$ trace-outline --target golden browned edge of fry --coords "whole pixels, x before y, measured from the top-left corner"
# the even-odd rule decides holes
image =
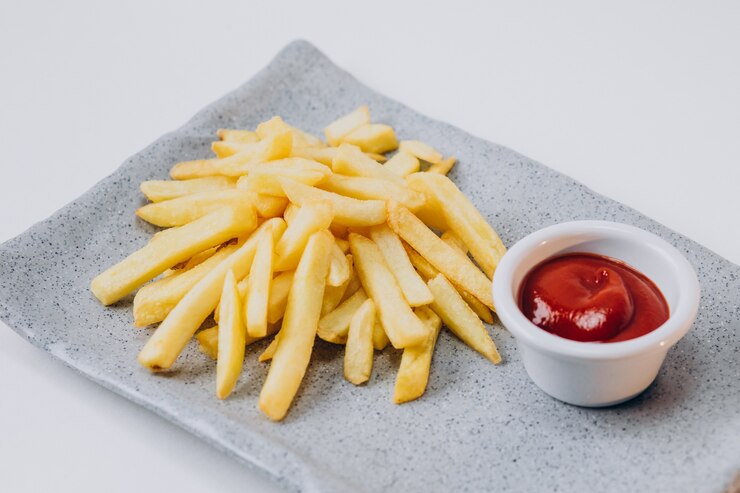
[[[441,153],[426,143],[416,140],[401,141],[399,145],[399,150],[411,154],[424,161],[434,164],[440,163],[443,158]]]
[[[435,164],[432,164],[427,170],[427,172],[440,174],[447,175],[452,168],[456,164],[456,159],[453,155]]]
[[[374,349],[381,351],[387,347],[390,341],[385,331],[379,318],[376,315],[373,331],[373,337],[372,335]]]
[[[419,219],[407,209],[394,202],[388,202],[388,222],[390,227],[413,248],[457,286],[461,287],[469,292],[490,308],[494,309],[491,290],[491,282],[482,271],[477,268],[468,257],[443,241]]]
[[[495,364],[501,363],[501,359],[494,342],[483,324],[472,309],[467,305],[451,283],[442,273],[427,283],[434,295],[434,302],[429,306],[440,317],[451,331],[470,347],[488,359]]]
[[[418,307],[415,312],[428,328],[429,332],[428,338],[420,345],[404,349],[395,384],[393,399],[394,403],[399,404],[417,399],[423,395],[427,386],[434,350],[441,327],[442,320],[431,310],[427,307]]]
[[[373,335],[375,324],[375,307],[371,299],[367,299],[358,309],[352,317],[349,327],[345,349],[343,372],[345,379],[351,383],[359,385],[369,380],[372,370],[374,353],[373,340]]]
[[[341,138],[363,125],[370,122],[370,113],[367,105],[362,105],[353,111],[340,117],[325,127],[324,132],[327,143],[331,146],[336,146],[341,142]]]
[[[259,407],[271,420],[280,420],[284,418],[299,388],[310,360],[319,319],[329,261],[329,252],[333,239],[329,231],[325,230],[313,234],[310,238],[297,269],[289,296],[278,345],[272,359],[269,371],[259,397]]]

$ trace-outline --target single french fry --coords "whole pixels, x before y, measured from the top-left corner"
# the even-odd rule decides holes
[[[359,385],[369,380],[372,371],[374,351],[373,344],[373,334],[375,323],[375,307],[371,299],[367,299],[354,314],[351,320],[348,332],[344,360],[344,378],[353,384]]]
[[[369,226],[385,222],[386,218],[385,202],[380,200],[358,200],[322,190],[285,178],[278,178],[285,193],[291,202],[301,206],[313,201],[327,201],[332,204],[334,212],[334,221],[339,224],[347,226]]]
[[[336,173],[353,176],[360,176],[387,180],[400,186],[404,186],[405,182],[403,178],[389,170],[379,163],[366,155],[357,147],[350,144],[342,144],[339,149],[332,163],[332,171]]]
[[[448,225],[466,245],[474,258],[488,277],[492,278],[494,271],[500,260],[506,252],[506,248],[496,232],[487,222],[476,208],[447,176],[431,173],[416,173],[407,177],[409,185],[433,198],[432,202],[438,203]]]
[[[427,334],[427,330],[415,315],[409,306],[396,280],[384,260],[382,253],[376,244],[363,236],[355,234],[349,234],[349,240],[355,266],[363,287],[369,296],[374,302],[384,328],[394,347],[403,348],[417,344],[423,341]]]
[[[262,194],[257,194],[253,196],[253,202],[257,211],[258,216],[262,218],[273,218],[282,216],[289,202],[286,198],[273,196]]]
[[[428,282],[429,287],[434,295],[434,300],[430,307],[441,318],[451,331],[470,347],[478,352],[495,364],[501,363],[501,358],[492,339],[481,321],[468,305],[464,301],[451,283],[441,274]]]
[[[340,144],[341,138],[350,133],[361,126],[370,122],[370,114],[367,106],[363,105],[352,112],[339,118],[333,122],[324,129],[324,133],[327,141],[330,146],[336,146]]]
[[[382,154],[394,150],[398,147],[398,142],[393,128],[387,125],[381,124],[364,124],[341,138],[341,143],[348,143],[356,146],[366,153],[373,153]]]
[[[406,141],[402,141],[399,145],[399,151],[403,151],[431,164],[436,164],[441,163],[443,158],[442,154],[427,144],[417,140],[410,140]]]
[[[367,200],[395,200],[411,210],[415,210],[423,206],[426,200],[426,195],[384,179],[362,177],[333,174],[327,176],[315,186],[324,190],[353,198]]]
[[[296,268],[310,236],[314,233],[328,228],[333,218],[333,209],[332,204],[326,201],[305,202],[292,220],[280,241],[275,247],[276,258],[275,263],[275,271],[291,270]]]
[[[438,163],[431,165],[427,170],[427,172],[440,174],[447,175],[452,168],[456,162],[456,158],[453,156],[451,156]]]
[[[267,317],[268,324],[276,324],[284,315],[290,288],[292,284],[295,271],[286,271],[280,273],[273,278],[269,295]]]
[[[241,202],[233,206],[224,207],[186,225],[163,232],[142,248],[97,276],[91,283],[91,291],[105,306],[114,303],[133,291],[138,287],[173,266],[188,259],[197,253],[253,230],[256,225],[256,215],[251,202]]]
[[[469,292],[490,308],[494,309],[491,291],[491,281],[470,260],[467,256],[443,241],[420,220],[405,208],[393,202],[388,202],[388,224],[399,236],[418,252],[453,283]]]
[[[358,289],[355,293],[340,304],[333,310],[322,317],[319,321],[317,334],[319,338],[325,341],[337,344],[342,344],[346,343],[347,334],[352,317],[359,307],[368,299],[367,295],[363,289]]]
[[[327,286],[338,287],[349,280],[352,266],[347,258],[335,241],[332,246],[331,253],[329,270],[327,276]]]
[[[188,180],[153,180],[142,182],[140,186],[141,192],[152,202],[159,202],[201,192],[231,189],[235,187],[236,180],[234,178],[222,176],[210,176],[212,177],[199,178]]]
[[[195,193],[164,201],[148,204],[136,210],[136,215],[142,219],[157,226],[164,227],[180,226],[189,223],[223,207],[237,204],[241,202],[251,202],[252,195],[237,189],[219,190]]]
[[[327,283],[322,304],[321,316],[324,316],[335,309],[345,298],[347,290],[356,278],[356,274],[353,267],[352,254],[345,256],[350,266],[350,275],[345,282],[337,286],[332,286]]]
[[[390,341],[378,317],[376,315],[373,329],[372,342],[374,349],[381,351],[390,343]]]
[[[287,132],[291,133],[293,140],[293,146],[302,147],[310,146],[311,147],[324,147],[327,145],[318,138],[310,134],[288,124],[283,121],[281,117],[276,116],[271,119],[258,125],[256,132],[260,139],[264,139],[270,136]]]
[[[199,331],[196,335],[196,338],[199,344],[199,349],[206,355],[215,360],[218,358],[218,325]]]
[[[383,166],[390,171],[402,177],[408,176],[410,174],[420,171],[420,163],[418,157],[403,151],[399,151],[390,159]]]
[[[153,370],[166,369],[171,366],[203,322],[213,311],[220,299],[220,287],[228,271],[233,270],[236,279],[240,279],[248,273],[256,251],[256,246],[262,233],[272,234],[274,239],[279,239],[286,227],[282,219],[274,218],[264,222],[246,242],[214,268],[185,295],[154,332],[139,354],[138,359],[142,365]]]
[[[237,245],[230,245],[221,249],[206,260],[196,266],[173,275],[142,286],[137,292],[133,302],[134,324],[139,327],[143,327],[162,321],[191,288],[223,260],[236,250]]]
[[[300,209],[300,207],[293,203],[289,203],[284,212],[283,218],[289,226],[293,221],[295,217]]]
[[[316,335],[329,261],[329,252],[333,239],[329,231],[319,231],[311,236],[298,265],[290,293],[277,347],[266,379],[259,398],[259,407],[270,419],[279,420],[284,418],[300,386],[310,359]]]
[[[407,244],[403,243],[412,264],[416,269],[424,280],[428,281],[438,275],[439,271],[434,267],[416,251]],[[459,294],[482,321],[489,324],[494,322],[492,313],[488,307],[468,292],[463,289],[456,287]]]
[[[426,389],[435,345],[441,328],[441,320],[433,311],[426,307],[418,307],[415,312],[428,328],[429,334],[426,340],[420,345],[404,349],[396,380],[393,399],[394,403],[399,404],[413,400],[422,396]]]
[[[237,183],[237,188],[244,188],[258,193],[275,196],[285,196],[284,192],[275,177],[279,176],[291,179],[312,186],[320,183],[332,172],[329,168],[319,163],[301,158],[288,158],[249,166],[247,175],[241,177]]]
[[[245,305],[246,325],[248,334],[253,337],[266,337],[268,321],[267,317],[269,296],[273,274],[274,255],[272,235],[264,234],[258,243],[254,259],[251,266],[249,276],[249,285]]]
[[[432,293],[412,265],[400,239],[386,224],[374,226],[370,229],[370,237],[378,247],[385,261],[396,280],[407,302],[413,307],[427,305],[433,301]]]
[[[223,141],[246,143],[256,143],[259,139],[256,133],[248,130],[224,129],[219,129],[216,133],[219,138]]]
[[[172,178],[178,180],[218,175],[230,176],[234,177],[243,175],[247,173],[250,165],[283,158],[290,156],[292,145],[292,135],[288,132],[273,135],[255,144],[247,144],[242,151],[222,159],[210,159],[179,162],[169,171]]]
[[[242,309],[241,302],[236,289],[236,282],[233,271],[229,270],[225,277],[221,297],[222,315],[219,327],[219,334],[217,366],[217,397],[224,400],[233,390],[243,367],[243,362],[245,351],[245,328],[241,313]]]
[[[253,143],[244,143],[229,141],[223,141],[219,140],[211,143],[211,149],[217,158],[222,159],[233,155],[251,148]]]

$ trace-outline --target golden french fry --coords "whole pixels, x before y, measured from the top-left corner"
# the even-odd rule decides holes
[[[292,220],[280,241],[275,247],[276,260],[275,265],[275,271],[291,270],[296,268],[310,236],[314,233],[328,228],[333,218],[333,209],[332,204],[326,201],[305,202]]]
[[[402,151],[412,155],[424,161],[434,164],[441,163],[443,158],[441,153],[440,153],[426,143],[416,140],[410,140],[406,141],[402,141],[399,146],[399,152]]]
[[[496,232],[487,222],[476,208],[447,176],[431,173],[416,173],[407,177],[410,186],[426,193],[428,197],[433,197],[433,202],[438,203],[448,225],[466,245],[473,257],[488,277],[492,278],[494,271],[500,260],[506,252],[506,248]]]
[[[241,301],[236,288],[236,282],[233,271],[229,270],[226,274],[221,295],[221,311],[222,315],[218,334],[217,383],[217,397],[224,400],[233,390],[243,367],[243,362],[245,350],[245,326],[241,315],[242,311]]]
[[[332,246],[329,270],[327,276],[327,285],[334,287],[340,286],[349,280],[352,266],[347,258],[335,241]]]
[[[443,241],[420,220],[405,208],[393,202],[388,202],[388,222],[390,227],[414,249],[457,286],[462,288],[469,292],[490,308],[494,309],[491,291],[491,282],[470,260],[467,256]]]
[[[481,321],[468,305],[464,301],[454,287],[443,275],[439,275],[427,283],[435,298],[430,306],[433,311],[439,315],[450,330],[468,345],[495,364],[501,363],[501,358],[492,339]]]
[[[254,259],[251,266],[249,276],[249,285],[245,305],[246,326],[248,334],[253,337],[266,337],[268,321],[267,317],[269,296],[273,274],[274,253],[272,235],[266,234],[259,240]]]
[[[427,281],[437,276],[440,272],[434,267],[416,251],[412,249],[409,245],[404,243],[404,247],[412,264],[423,278]],[[459,294],[482,321],[489,324],[494,322],[490,309],[471,294],[463,289],[456,287]]]
[[[322,317],[332,311],[344,300],[348,288],[353,284],[353,280],[356,280],[356,274],[353,267],[352,255],[345,255],[350,267],[350,275],[345,282],[337,286],[332,286],[327,283],[325,290],[321,313]]]
[[[240,279],[248,273],[256,251],[256,247],[261,234],[272,234],[278,240],[286,228],[283,219],[274,218],[264,222],[246,242],[213,269],[190,290],[167,316],[147,342],[139,354],[138,359],[142,365],[153,370],[169,368],[206,318],[212,313],[220,298],[219,286],[221,286],[228,271],[233,270],[236,279]]]
[[[292,284],[295,271],[286,271],[280,273],[276,276],[272,280],[268,303],[267,320],[269,324],[276,324],[284,315],[290,288]]]
[[[251,131],[246,130],[226,129],[219,129],[216,133],[219,138],[223,141],[237,142],[244,143],[256,143],[259,139],[256,133]]]
[[[277,347],[273,356],[270,368],[259,398],[259,407],[270,419],[279,420],[284,418],[299,388],[309,362],[317,330],[329,261],[329,253],[333,239],[329,231],[319,231],[311,236],[298,265],[290,293]]]
[[[353,176],[361,176],[370,178],[383,179],[401,186],[405,185],[404,179],[398,175],[388,170],[381,164],[367,156],[357,147],[350,144],[342,144],[339,149],[332,163],[332,170],[336,173]]]
[[[390,341],[378,317],[376,315],[375,319],[375,323],[373,329],[372,342],[374,349],[382,351],[390,342]]]
[[[420,171],[420,163],[418,157],[403,151],[399,151],[390,159],[383,166],[390,171],[402,177],[408,176],[409,174]]]
[[[336,308],[325,315],[319,321],[317,333],[318,337],[325,341],[337,344],[342,344],[346,343],[347,334],[352,317],[357,310],[368,298],[364,290],[359,288],[356,292],[341,303]]]
[[[395,200],[411,210],[415,210],[423,206],[426,200],[426,195],[384,179],[362,177],[333,174],[327,176],[315,186],[321,189],[341,195],[358,199],[370,200],[374,199],[383,200]]]
[[[364,153],[372,159],[380,163],[384,163],[387,161],[387,157],[383,154],[374,153],[368,152]]]
[[[355,234],[349,234],[349,240],[355,266],[363,287],[369,296],[374,302],[384,328],[394,347],[403,348],[417,344],[423,341],[427,334],[427,330],[408,305],[398,284],[389,269],[378,246],[372,241],[362,236]]]
[[[196,334],[196,338],[199,344],[199,349],[205,354],[216,361],[218,354],[218,325],[211,327],[200,331]]]
[[[207,260],[224,247],[228,246],[229,242],[214,247],[212,247],[197,254],[192,257],[182,265],[182,270],[188,270],[199,265]]]
[[[293,221],[293,220],[300,209],[300,207],[293,203],[289,203],[284,212],[283,217],[287,224],[290,225]]]
[[[381,124],[364,124],[341,138],[341,142],[351,144],[356,146],[366,153],[373,153],[382,154],[394,150],[398,147],[398,142],[393,128],[387,125]]]
[[[257,211],[258,216],[262,218],[271,218],[280,217],[284,212],[289,202],[286,198],[260,194],[253,195],[253,202]]]
[[[406,300],[411,307],[426,305],[433,301],[432,293],[416,271],[410,261],[400,239],[386,224],[374,226],[370,229],[370,237],[378,247],[386,263],[397,282]]]
[[[215,156],[220,159],[228,157],[250,148],[253,143],[244,143],[229,141],[223,141],[219,140],[211,143],[211,149]]]
[[[152,279],[169,268],[188,259],[197,253],[253,230],[256,225],[256,215],[252,204],[248,202],[225,207],[183,226],[163,232],[142,248],[96,277],[91,284],[91,291],[103,304],[108,305],[119,300],[147,281]]]
[[[425,391],[428,381],[431,363],[435,345],[441,328],[441,320],[433,311],[426,307],[418,307],[415,312],[428,328],[429,332],[427,339],[420,345],[404,349],[396,380],[393,399],[394,403],[399,404],[413,400],[422,396]]]
[[[232,176],[240,176],[247,173],[250,165],[283,158],[290,156],[292,145],[292,135],[288,132],[273,135],[255,144],[245,144],[245,148],[237,153],[222,159],[210,159],[179,162],[171,169],[170,174],[172,178],[178,180],[217,175]]]
[[[304,184],[312,186],[320,183],[326,178],[325,174],[310,170],[303,170],[287,169],[269,166],[265,166],[256,172],[239,178],[238,187],[255,192],[278,197],[284,196],[284,192],[280,184],[276,179],[276,175],[291,179]]]
[[[344,360],[344,378],[353,384],[359,385],[369,380],[372,371],[374,351],[373,344],[373,334],[375,323],[375,307],[371,299],[367,299],[354,314],[351,320],[348,332]]]
[[[293,147],[291,154],[292,157],[296,157],[308,159],[316,161],[326,166],[331,167],[334,158],[337,152],[337,148],[331,147],[325,147],[321,148],[315,147]]]
[[[241,202],[247,202],[252,203],[252,195],[237,189],[230,190],[220,190],[200,192],[164,201],[148,204],[136,210],[136,215],[142,219],[157,226],[164,227],[180,226],[189,223],[225,206],[231,206]]]
[[[431,165],[427,170],[427,172],[440,174],[447,175],[452,168],[456,162],[456,158],[453,156],[451,156],[438,163]]]
[[[260,139],[264,139],[270,136],[287,132],[291,133],[293,146],[302,147],[310,146],[311,147],[324,147],[327,145],[318,138],[286,123],[277,115],[271,119],[258,125],[256,132]]]
[[[348,240],[341,238],[335,236],[335,242],[340,249],[346,255],[349,251],[349,244]]]
[[[344,226],[369,226],[385,222],[386,218],[385,202],[380,200],[360,200],[342,196],[284,178],[278,178],[285,193],[291,202],[300,206],[313,201],[327,201],[332,204],[334,212],[334,221]]]
[[[220,190],[226,190],[234,188],[236,181],[234,178],[222,176],[210,176],[212,177],[199,178],[188,180],[153,180],[142,182],[140,186],[141,192],[152,202],[159,202],[201,192]]]
[[[221,249],[206,260],[194,267],[145,285],[139,289],[134,298],[133,304],[134,322],[136,326],[142,327],[162,321],[191,288],[223,260],[236,250],[237,245],[230,245]]]
[[[333,122],[324,129],[324,133],[327,141],[330,146],[336,146],[340,144],[341,138],[350,133],[361,126],[370,122],[370,114],[367,106],[363,105],[352,112],[339,118]]]

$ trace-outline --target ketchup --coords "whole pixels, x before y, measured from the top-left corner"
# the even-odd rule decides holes
[[[654,330],[664,323],[669,317],[668,305],[658,287],[647,277],[627,264],[605,256],[587,253],[572,253],[548,259],[531,270],[525,278],[520,293],[519,305],[525,316],[537,326],[556,335],[573,340],[587,342],[618,342],[642,336]]]

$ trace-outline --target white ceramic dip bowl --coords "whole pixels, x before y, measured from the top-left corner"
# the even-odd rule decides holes
[[[537,386],[553,397],[574,405],[596,407],[617,404],[633,398],[647,388],[655,379],[669,349],[685,335],[695,319],[699,303],[700,288],[694,269],[678,250],[657,236],[635,227],[606,221],[576,221],[551,226],[533,233],[516,243],[502,259],[496,270],[493,283],[493,298],[499,318],[515,338],[527,373]],[[647,276],[661,291],[669,307],[669,318],[663,325],[645,335],[626,341],[606,343],[573,341],[550,333],[536,326],[526,318],[519,308],[519,292],[526,275],[536,266],[551,257],[576,252],[600,254],[623,261]]]

